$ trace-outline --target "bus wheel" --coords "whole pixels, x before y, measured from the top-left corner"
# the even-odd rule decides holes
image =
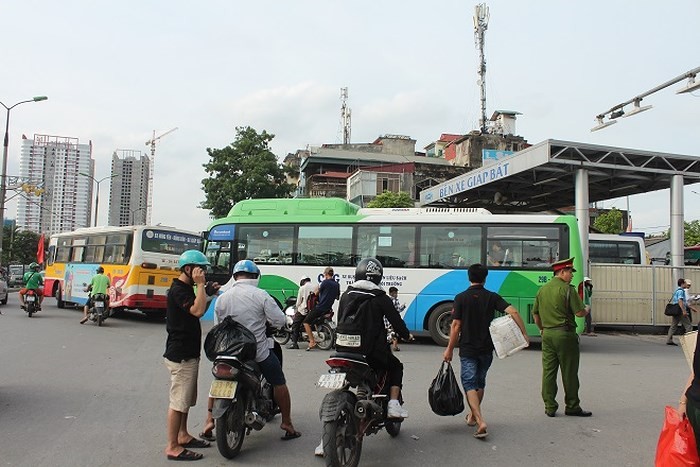
[[[431,314],[429,320],[429,330],[431,337],[436,344],[446,347],[449,341],[450,329],[452,321],[452,314],[453,304],[451,303],[444,303],[435,308]]]
[[[61,309],[65,308],[65,303],[62,299],[62,294],[60,286],[58,288],[57,286],[54,295],[56,299],[57,303],[57,307]]]

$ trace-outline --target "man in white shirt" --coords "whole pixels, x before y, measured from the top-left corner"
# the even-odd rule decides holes
[[[281,411],[282,420],[280,428],[286,432],[282,439],[288,440],[301,436],[300,432],[296,431],[291,420],[291,399],[279,358],[271,351],[266,331],[268,323],[274,328],[281,328],[285,322],[285,316],[271,296],[266,292],[258,287],[258,283],[260,272],[255,263],[249,260],[241,260],[234,266],[233,275],[234,281],[229,289],[219,296],[215,305],[215,312],[219,323],[228,315],[252,332],[255,336],[257,341],[257,350],[255,359],[267,381],[273,385],[274,398]]]
[[[291,338],[291,343],[286,347],[289,349],[299,349],[298,343],[300,336],[300,332],[302,324],[308,312],[308,299],[311,294],[318,294],[318,286],[313,284],[308,276],[306,275],[301,277],[300,283],[300,287],[295,308],[295,314],[293,318]]]

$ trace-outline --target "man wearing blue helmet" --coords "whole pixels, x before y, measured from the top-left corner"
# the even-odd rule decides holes
[[[285,315],[271,296],[266,292],[258,287],[260,271],[255,263],[250,260],[242,260],[235,264],[233,271],[233,280],[222,287],[223,294],[218,297],[215,306],[215,312],[220,323],[226,316],[230,316],[236,321],[248,329],[256,336],[257,344],[256,360],[266,380],[273,385],[275,403],[280,407],[282,420],[280,428],[286,432],[282,439],[287,440],[299,437],[301,433],[295,430],[291,417],[291,400],[285,377],[279,360],[275,353],[270,351],[270,346],[266,332],[268,324],[274,328],[281,328],[285,323]]]
[[[178,263],[180,273],[179,277],[174,279],[167,296],[166,327],[168,334],[164,356],[165,364],[171,375],[171,382],[167,423],[168,444],[164,452],[169,460],[199,460],[203,455],[187,448],[202,448],[210,446],[208,442],[196,438],[187,431],[188,409],[196,404],[199,361],[201,345],[201,328],[199,319],[206,312],[207,302],[205,270],[209,263],[205,255],[198,250],[188,250],[181,254]]]

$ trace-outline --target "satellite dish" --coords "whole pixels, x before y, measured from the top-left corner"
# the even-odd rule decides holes
[[[506,196],[505,196],[499,192],[496,192],[494,195],[494,203],[498,205],[502,205],[504,203],[508,200]]]

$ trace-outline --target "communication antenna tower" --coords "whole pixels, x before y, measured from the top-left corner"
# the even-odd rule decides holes
[[[344,86],[341,90],[341,121],[343,136],[343,144],[350,144],[351,136],[351,109],[347,106],[348,92],[348,88]]]
[[[477,83],[480,87],[480,100],[481,106],[480,129],[483,134],[487,133],[486,104],[486,64],[484,48],[485,46],[485,33],[488,27],[489,15],[489,10],[487,4],[483,3],[475,6],[474,23],[474,28],[475,44],[479,52],[479,69],[478,71],[479,79]]]

